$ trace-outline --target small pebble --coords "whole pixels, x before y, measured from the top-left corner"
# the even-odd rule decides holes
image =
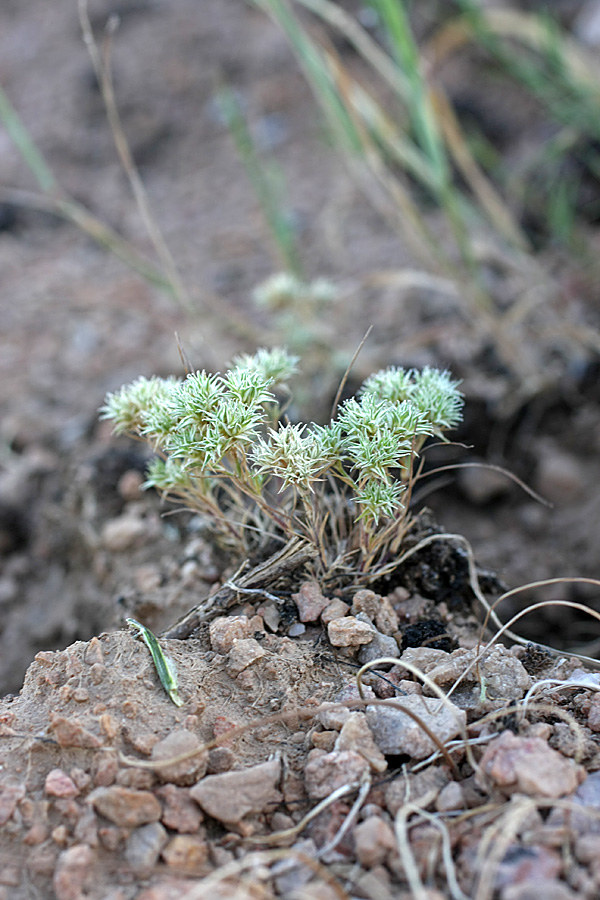
[[[390,825],[379,816],[371,816],[360,823],[354,828],[355,852],[359,863],[366,868],[370,869],[376,866],[383,864],[389,852],[397,847],[394,831]]]
[[[184,754],[193,753],[194,755],[187,759],[172,765],[158,767],[155,772],[160,781],[167,782],[182,786],[187,786],[195,783],[205,774],[208,761],[208,753],[197,736],[184,729],[179,729],[172,732],[153,746],[150,760],[155,761],[167,760]]]
[[[84,844],[77,844],[63,851],[58,857],[53,879],[53,886],[56,900],[79,900],[83,895],[83,891],[92,874],[92,866],[94,858],[91,848]]]
[[[281,763],[279,759],[274,759],[264,763],[250,767],[229,772],[207,776],[190,789],[190,795],[207,814],[222,822],[234,824],[238,823],[248,814],[262,812],[272,805],[278,804],[282,799],[278,787],[281,776]]]
[[[132,828],[159,820],[162,814],[161,804],[151,792],[128,788],[118,784],[108,787],[98,787],[89,795],[89,799],[97,813],[103,816],[116,825]]]
[[[302,584],[298,593],[292,594],[292,598],[297,606],[301,623],[316,622],[321,614],[328,605],[330,600],[322,594],[318,581],[307,581]]]
[[[47,796],[64,798],[77,796],[80,792],[72,779],[59,767],[50,771],[46,777],[45,782],[44,790]]]
[[[488,745],[481,760],[481,771],[495,784],[511,793],[516,790],[526,795],[558,798],[572,793],[585,777],[585,770],[571,759],[567,759],[539,738],[518,737],[509,731],[505,731]]]
[[[335,750],[326,754],[318,753],[312,750],[305,768],[305,777],[306,791],[311,799],[323,799],[338,788],[346,784],[360,781],[362,777],[369,769],[369,764],[365,758],[357,752],[348,750],[340,751]]]
[[[231,650],[236,640],[250,638],[253,633],[248,617],[244,615],[242,616],[230,616],[218,617],[211,622],[209,628],[210,641],[212,649],[217,653],[225,655]]]
[[[125,857],[129,866],[136,873],[149,873],[155,866],[162,850],[168,842],[168,831],[158,822],[152,822],[141,827],[134,829],[127,840],[125,850]]]
[[[330,641],[333,646],[342,647],[359,647],[370,642],[373,638],[375,633],[375,629],[364,622],[359,621],[355,616],[348,616],[344,618],[335,619],[331,621],[327,627],[328,635]]]

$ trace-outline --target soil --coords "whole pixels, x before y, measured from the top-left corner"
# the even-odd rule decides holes
[[[578,223],[588,254],[575,254],[549,240],[534,191],[520,219],[535,241],[533,263],[495,247],[483,233],[480,254],[498,308],[513,309],[515,366],[443,280],[433,278],[370,204],[333,151],[315,106],[283,36],[242,0],[94,2],[90,14],[98,34],[112,13],[121,20],[111,48],[114,83],[124,129],[160,226],[196,311],[188,313],[67,222],[33,207],[33,179],[4,131],[0,140],[0,900],[56,896],[58,899],[170,900],[170,898],[406,897],[415,892],[415,871],[426,886],[420,896],[527,899],[533,882],[545,881],[554,898],[594,897],[599,894],[596,675],[572,674],[581,665],[570,651],[595,656],[600,636],[597,619],[556,605],[520,619],[515,628],[532,646],[516,646],[501,658],[508,680],[497,693],[467,679],[467,691],[456,691],[470,740],[481,740],[471,757],[459,738],[450,758],[415,757],[417,744],[389,751],[356,689],[360,644],[332,647],[325,612],[302,624],[294,595],[309,574],[272,587],[283,598],[275,619],[260,601],[241,597],[229,614],[242,635],[238,651],[220,641],[207,623],[187,641],[164,641],[177,667],[183,707],[163,693],[146,647],[125,629],[131,615],[159,633],[228,579],[240,563],[214,548],[192,514],[171,511],[149,492],[139,493],[147,458],[144,448],[115,438],[97,416],[105,394],[141,374],[183,375],[179,345],[195,368],[222,369],[237,352],[304,336],[251,302],[251,290],[282,265],[215,99],[223,78],[238,94],[261,152],[282,167],[287,203],[307,277],[327,276],[340,287],[340,300],[307,325],[305,380],[298,387],[297,414],[324,418],[342,371],[372,324],[372,333],[351,374],[351,387],[385,364],[447,366],[464,381],[466,420],[455,438],[467,446],[430,451],[427,469],[467,460],[500,465],[538,490],[547,507],[492,469],[465,468],[425,478],[415,497],[415,514],[426,502],[435,518],[426,520],[468,540],[479,566],[479,581],[489,600],[504,588],[560,576],[599,577],[598,222],[579,209]],[[0,81],[63,189],[151,257],[152,248],[113,145],[74,4],[5,1],[0,9]],[[397,583],[376,586],[393,625],[377,633],[395,640],[422,671],[452,670],[452,683],[480,638],[483,613],[469,586],[468,557],[460,540],[440,540],[399,570]],[[478,119],[509,165],[517,167],[548,126],[520,88],[502,86],[474,55],[452,60],[440,75],[465,120]],[[205,795],[211,779],[246,770],[255,792],[244,815],[222,818]],[[600,611],[598,587],[589,583],[554,583],[502,604],[498,611],[504,621],[519,608],[543,599],[578,601]],[[368,692],[399,699],[421,690],[401,668],[367,676]],[[344,784],[353,786],[313,820],[272,846],[267,835],[301,824],[315,804]],[[174,768],[136,766],[172,735],[164,756],[195,752]],[[529,711],[518,705],[533,682],[573,679],[553,695],[554,682],[537,691]],[[547,773],[547,787],[518,773],[525,757]],[[564,25],[575,30],[585,3],[564,4]],[[216,781],[224,805],[243,793],[235,781]],[[437,12],[430,3],[417,24],[425,34]],[[344,597],[348,621],[360,612],[356,596]],[[598,183],[585,185],[586,210],[596,202]],[[427,213],[440,242],[447,240],[436,212]],[[457,884],[444,866],[450,844]],[[348,65],[357,65],[346,46],[339,46]],[[303,863],[287,873],[285,856]],[[537,645],[550,645],[564,652],[554,656]]]

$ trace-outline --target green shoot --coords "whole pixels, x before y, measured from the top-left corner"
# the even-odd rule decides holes
[[[141,637],[148,648],[152,657],[159,679],[166,693],[176,706],[182,706],[183,702],[178,693],[178,678],[175,663],[162,649],[156,637],[148,628],[131,617],[125,620],[132,630],[136,631],[136,637]]]

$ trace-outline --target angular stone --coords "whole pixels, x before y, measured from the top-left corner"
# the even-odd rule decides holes
[[[209,866],[209,850],[207,841],[203,838],[193,835],[178,835],[171,839],[162,852],[162,856],[167,865],[177,869],[186,871],[192,874],[205,874]]]
[[[384,862],[389,851],[396,849],[396,840],[394,832],[391,826],[379,816],[370,816],[357,825],[354,830],[355,850],[358,861],[363,866],[370,869]]]
[[[483,679],[485,686],[485,699],[493,701],[499,700],[503,701],[521,699],[532,684],[532,680],[520,661],[510,650],[502,645],[496,645],[479,659],[477,667],[473,666],[461,687],[461,694],[465,693],[465,687],[469,686],[473,699],[472,706],[480,703],[481,689],[480,680]],[[443,688],[451,686],[477,658],[476,649],[468,650],[462,648],[453,652],[443,661],[428,671],[429,678]]]
[[[106,522],[102,530],[101,539],[103,547],[112,552],[123,552],[141,544],[148,535],[148,524],[144,520],[128,513]]]
[[[133,830],[127,841],[125,851],[125,857],[132,870],[137,873],[143,873],[151,871],[157,863],[160,854],[168,841],[168,834],[165,828],[158,822],[152,822]]]
[[[380,705],[367,707],[366,712],[368,723],[379,749],[386,755],[407,755],[414,759],[424,759],[438,748],[415,719],[399,707],[408,709],[421,719],[433,734],[443,743],[456,737],[461,733],[461,724],[466,727],[466,713],[450,702],[444,703],[438,698],[428,698],[417,695],[409,695],[394,700],[384,701]]]
[[[375,629],[372,641],[360,648],[358,656],[359,662],[363,664],[382,658],[389,658],[396,659],[400,657],[400,652],[397,641],[391,636],[386,635]]]
[[[236,640],[228,654],[227,661],[227,670],[232,677],[235,677],[251,665],[265,656],[265,652],[259,642],[252,638],[241,639]]]
[[[302,584],[298,593],[292,594],[292,598],[298,609],[300,622],[304,623],[317,621],[322,613],[329,603],[329,599],[324,596],[317,581],[307,581]]]
[[[167,784],[155,791],[157,795],[164,803],[163,814],[161,820],[166,827],[178,832],[192,834],[197,831],[204,817],[198,806],[192,799],[188,790],[176,786],[172,784]]]
[[[152,793],[128,788],[118,785],[97,788],[87,797],[96,811],[115,824],[124,827],[134,828],[160,819],[162,812],[160,803]]]
[[[74,747],[84,749],[96,749],[101,746],[101,741],[97,736],[85,729],[79,720],[75,718],[67,718],[55,713],[50,713],[50,726],[60,747]]]
[[[246,815],[260,813],[273,804],[279,803],[283,797],[277,787],[281,777],[281,762],[276,758],[265,763],[243,769],[207,776],[190,790],[190,795],[206,813],[218,820],[227,824],[237,823]]]
[[[19,801],[25,797],[26,793],[26,788],[24,783],[17,783],[15,784],[0,784],[0,826],[4,825],[12,816]]]
[[[63,851],[58,857],[54,874],[53,884],[56,900],[79,900],[83,895],[83,889],[92,874],[91,870],[94,858],[91,848],[85,844],[77,844]]]
[[[156,773],[160,781],[171,783],[182,786],[192,785],[205,775],[208,761],[208,752],[197,736],[184,729],[179,729],[172,732],[153,746],[151,756],[152,761],[166,760],[190,753],[195,755],[172,765],[157,767]]]
[[[323,625],[327,626],[332,621],[346,616],[350,609],[349,605],[341,600],[337,598],[328,604],[321,614],[320,618]]]
[[[222,655],[226,655],[232,648],[236,640],[245,639],[251,637],[252,633],[250,622],[247,616],[241,615],[239,616],[224,616],[214,619],[210,624],[209,629],[210,641],[212,649],[216,652]]]
[[[46,795],[61,798],[78,796],[79,791],[72,779],[63,771],[59,767],[50,771],[46,777],[44,790]]]
[[[365,758],[357,752],[348,750],[340,751],[335,750],[327,754],[323,754],[312,751],[316,755],[311,755],[305,767],[305,784],[308,795],[312,799],[320,799],[324,798],[343,785],[359,782],[369,769],[369,764]]]
[[[364,622],[362,622],[353,616],[345,616],[347,617],[332,620],[327,627],[328,635],[330,641],[333,646],[344,647],[359,647],[370,642],[373,638],[375,633],[374,627]]]
[[[361,712],[352,712],[343,725],[334,747],[336,751],[351,750],[357,752],[367,760],[373,771],[381,773],[387,769],[387,761],[375,742],[373,735],[369,727],[365,714]]]
[[[572,793],[585,777],[585,770],[571,759],[567,759],[551,747],[541,738],[518,737],[509,731],[505,731],[488,745],[480,763],[482,772],[498,786],[511,793],[516,790],[527,795],[557,798]]]

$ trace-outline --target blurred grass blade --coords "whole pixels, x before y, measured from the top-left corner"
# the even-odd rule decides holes
[[[437,116],[454,162],[490,220],[498,231],[511,243],[523,251],[529,252],[530,248],[526,238],[505,202],[476,162],[470,150],[455,113],[443,90],[436,90],[434,100]]]
[[[41,190],[45,192],[50,192],[57,189],[57,182],[41,154],[38,150],[23,122],[1,87],[0,88],[0,118],[10,137],[35,178]]]
[[[183,702],[178,693],[178,680],[177,671],[174,662],[162,649],[155,635],[148,628],[131,617],[125,620],[132,630],[136,631],[136,637],[141,637],[148,648],[152,657],[159,679],[165,691],[176,706],[182,706]]]
[[[422,73],[422,67],[419,49],[413,37],[411,27],[402,0],[371,0],[371,5],[378,13],[384,25],[398,64],[409,84],[407,100],[408,110],[417,141],[431,163],[435,171],[438,191],[442,193],[447,189],[450,174],[443,143],[436,121],[428,86]]]
[[[217,93],[217,101],[222,114],[232,135],[250,181],[253,187],[274,240],[280,257],[286,269],[301,278],[302,268],[296,245],[296,237],[294,229],[280,202],[281,194],[277,184],[277,175],[272,166],[261,160],[251,135],[239,102],[233,90],[224,84]]]

